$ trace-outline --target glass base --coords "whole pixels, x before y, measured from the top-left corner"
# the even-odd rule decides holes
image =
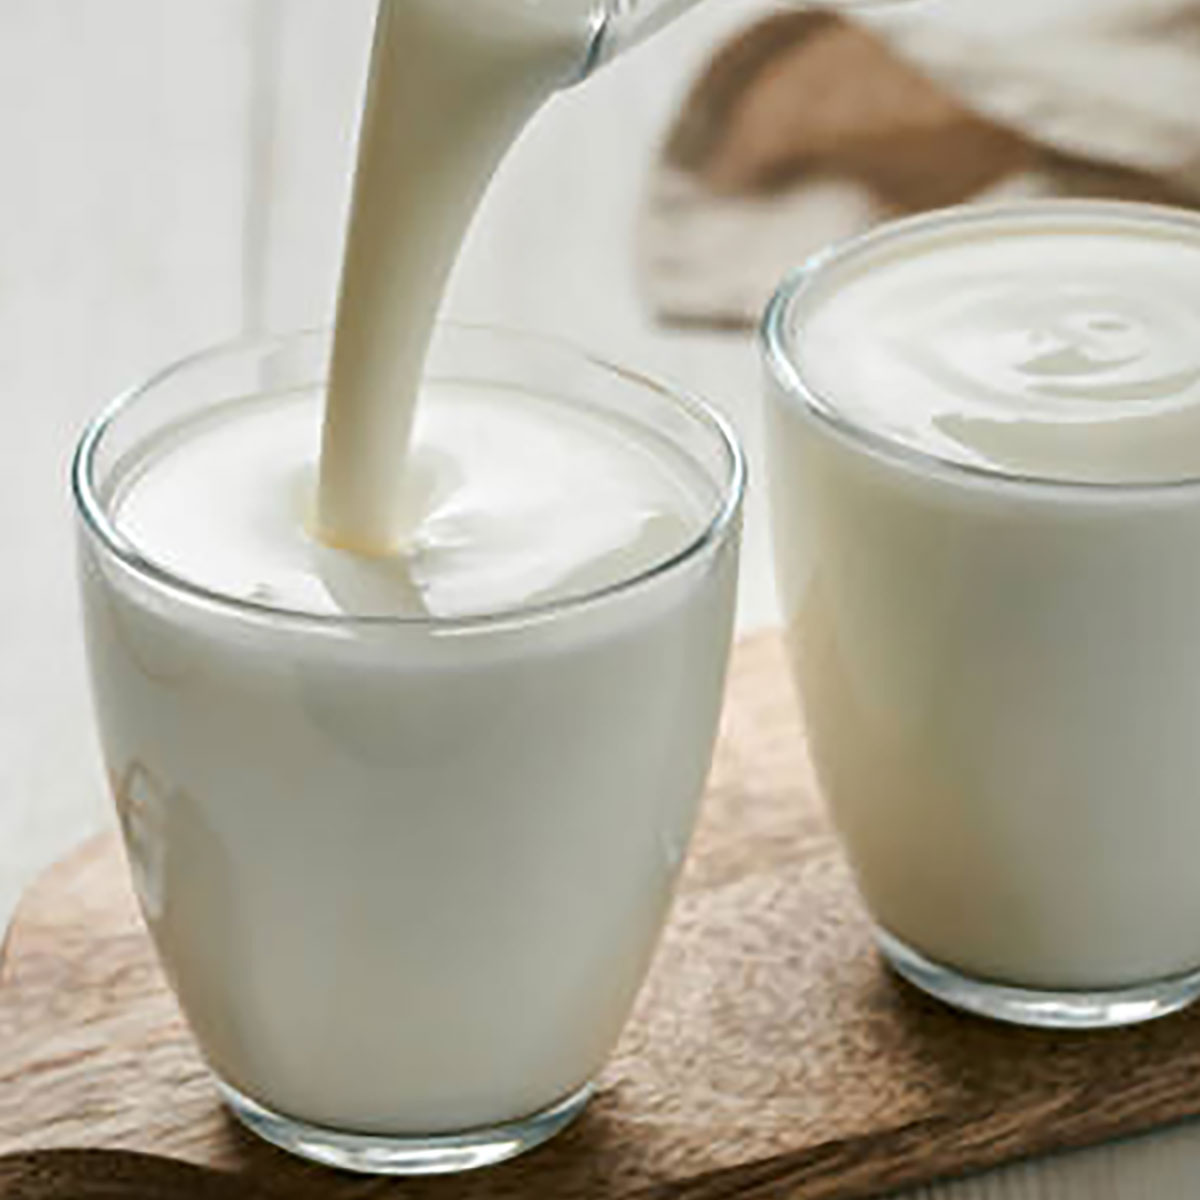
[[[1009,986],[987,980],[975,979],[927,958],[882,929],[876,928],[876,940],[885,959],[902,978],[932,997],[965,1012],[1014,1025],[1061,1030],[1082,1030],[1112,1028],[1141,1023],[1179,1011],[1200,997],[1200,971],[1144,984],[1111,990],[1047,991]]]
[[[268,1110],[218,1079],[217,1086],[227,1107],[241,1124],[265,1141],[296,1156],[337,1169],[364,1174],[396,1176],[420,1176],[458,1173],[495,1165],[526,1152],[548,1141],[580,1116],[595,1090],[590,1083],[568,1098],[541,1112],[507,1124],[455,1134],[416,1136],[361,1135],[318,1127]]]

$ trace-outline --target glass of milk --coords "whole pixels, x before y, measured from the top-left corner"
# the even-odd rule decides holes
[[[249,1128],[282,1147],[340,1168],[401,1174],[453,1171],[496,1163],[546,1140],[578,1115],[618,1037],[649,964],[690,838],[714,742],[732,627],[745,463],[727,424],[700,403],[554,343],[481,329],[442,327],[431,352],[410,470],[428,544],[397,563],[375,563],[320,546],[303,531],[312,507],[329,336],[322,334],[244,342],[185,361],[120,399],[85,433],[74,468],[83,597],[98,723],[137,894],[168,978],[228,1106]],[[511,507],[493,528],[487,508],[463,520],[460,469]],[[540,592],[538,579],[558,564],[567,572]],[[552,507],[538,508],[537,480],[551,486]]]
[[[784,283],[764,322],[776,554],[794,667],[819,779],[889,962],[916,986],[962,1009],[1021,1024],[1083,1029],[1142,1021],[1177,1010],[1200,994],[1200,396],[1200,219],[1170,209],[1103,203],[1054,202],[945,212],[895,224],[825,254]]]

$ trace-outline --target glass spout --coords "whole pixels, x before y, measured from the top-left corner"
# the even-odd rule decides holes
[[[598,0],[594,22],[594,34],[586,65],[578,78],[586,78],[599,67],[640,44],[697,6],[705,0]],[[856,9],[890,7],[919,1],[915,0],[788,0],[782,7],[799,7],[837,9]]]
[[[703,0],[607,0],[598,18],[596,35],[594,40],[588,73],[627,50],[639,44],[699,4]]]

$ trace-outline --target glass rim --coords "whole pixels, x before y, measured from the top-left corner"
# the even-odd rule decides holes
[[[742,509],[748,478],[746,455],[730,421],[709,403],[682,389],[584,350],[567,339],[489,324],[440,321],[436,329],[469,335],[484,334],[566,354],[590,368],[652,393],[716,437],[728,473],[718,484],[720,504],[703,528],[676,552],[603,586],[545,601],[465,615],[431,616],[328,613],[250,600],[210,588],[169,569],[138,549],[114,523],[99,495],[95,478],[96,457],[108,433],[129,407],[192,368],[240,351],[277,349],[331,335],[331,328],[316,327],[278,334],[252,335],[221,342],[170,363],[112,399],[85,427],[70,463],[71,488],[76,508],[89,534],[115,559],[138,578],[204,606],[245,618],[297,624],[325,630],[360,628],[462,633],[547,620],[614,600],[670,576],[725,543]]]
[[[957,205],[890,221],[822,248],[788,273],[768,304],[759,331],[760,347],[771,377],[801,410],[829,432],[857,448],[918,472],[991,488],[1036,493],[1056,492],[1091,498],[1136,497],[1167,497],[1200,489],[1200,473],[1161,480],[1081,480],[983,463],[972,463],[905,443],[844,413],[835,402],[808,382],[795,342],[804,322],[796,320],[797,310],[830,273],[873,251],[903,243],[911,237],[947,229],[976,227],[999,223],[1006,231],[1027,222],[1074,223],[1089,218],[1120,226],[1184,230],[1200,240],[1200,213],[1180,207],[1136,201],[1052,198],[1037,200]]]

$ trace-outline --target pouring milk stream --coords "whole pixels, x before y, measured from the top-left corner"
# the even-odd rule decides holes
[[[419,531],[423,518],[405,470],[425,355],[445,286],[467,229],[494,171],[528,121],[554,92],[647,38],[699,2],[687,0],[477,0],[453,4],[440,0],[382,0],[378,17],[343,274],[321,456],[317,534],[325,543],[366,555],[395,555]]]
[[[490,0],[448,4],[441,0],[383,0],[379,12],[344,268],[321,459],[318,535],[329,544],[372,555],[392,554],[420,519],[407,505],[404,470],[425,355],[445,284],[468,226],[495,168],[526,123],[553,91],[581,72],[597,29],[593,0]]]

